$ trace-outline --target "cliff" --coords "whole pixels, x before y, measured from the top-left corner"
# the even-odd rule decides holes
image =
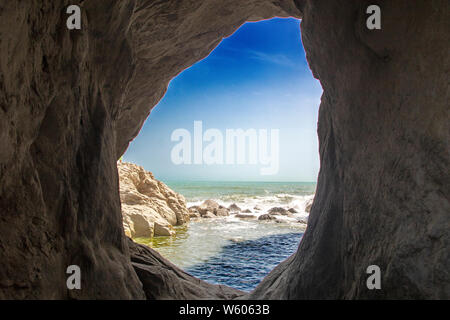
[[[117,162],[119,177],[120,195],[124,229],[126,235],[133,238],[140,237],[167,236],[176,234],[172,226],[181,225],[189,221],[189,215],[184,197],[172,190],[162,182],[154,178],[151,172],[146,171],[143,167],[131,163]]]

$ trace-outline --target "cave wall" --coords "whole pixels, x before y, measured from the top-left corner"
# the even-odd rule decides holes
[[[2,1],[0,7],[0,75],[0,132],[2,152],[0,158],[0,262],[0,298],[144,298],[141,284],[129,261],[128,250],[122,229],[116,160],[114,118],[117,112],[122,91],[130,71],[126,63],[131,55],[124,32],[131,16],[133,5],[104,1],[83,2],[83,30],[70,32],[66,27],[66,5],[59,1]],[[66,290],[66,267],[72,263],[81,267],[82,290]]]
[[[325,1],[307,1],[303,7],[302,39],[313,74],[320,80],[324,90],[319,112],[318,130],[321,164],[315,200],[312,208],[307,230],[295,255],[274,270],[250,296],[259,298],[450,298],[449,254],[450,243],[449,166],[449,51],[450,9],[448,1],[375,1],[382,9],[382,28],[378,32],[365,29],[365,8],[374,1],[347,1],[344,7],[341,2]],[[382,290],[368,290],[366,286],[366,267],[375,264],[381,268]]]
[[[321,164],[316,196],[311,212],[309,225],[297,253],[281,264],[246,298],[432,298],[449,296],[449,148],[449,5],[448,1],[374,1],[382,8],[382,30],[369,32],[365,27],[367,1],[296,1],[292,0],[208,1],[103,1],[86,0],[79,2],[83,14],[81,30],[67,31],[65,7],[78,2],[1,2],[0,7],[0,259],[0,298],[145,298],[150,296],[148,280],[138,276],[131,263],[129,246],[122,230],[116,161],[139,131],[151,109],[163,95],[171,78],[208,54],[219,42],[245,22],[280,16],[302,17],[302,39],[313,75],[321,81],[324,90],[318,124]],[[365,268],[377,263],[382,269],[382,291],[368,291],[365,285]],[[67,290],[65,269],[70,264],[80,265],[82,272],[82,290]]]

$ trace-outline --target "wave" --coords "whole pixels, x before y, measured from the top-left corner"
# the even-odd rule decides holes
[[[314,194],[304,195],[299,195],[284,193],[277,194],[273,194],[264,196],[258,195],[251,196],[247,195],[239,194],[224,195],[217,198],[211,198],[224,207],[228,207],[233,203],[239,206],[243,210],[250,210],[252,214],[258,216],[267,213],[272,207],[281,207],[285,209],[289,209],[293,208],[298,213],[294,213],[291,217],[282,216],[281,219],[298,221],[298,218],[307,218],[309,214],[305,210],[307,206],[314,199]],[[188,207],[198,205],[200,205],[205,199],[194,201],[187,202]]]

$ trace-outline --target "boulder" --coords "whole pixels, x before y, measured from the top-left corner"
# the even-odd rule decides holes
[[[189,214],[190,219],[200,218],[201,216],[199,212],[194,211],[190,211]]]
[[[292,208],[288,209],[288,212],[292,213],[296,213],[299,211],[295,210],[297,209]]]
[[[216,209],[220,208],[220,206],[216,201],[212,200],[205,200],[202,205],[208,207],[206,208],[211,208]]]
[[[225,208],[219,208],[218,210],[217,208],[215,212],[214,212],[216,216],[228,216],[229,214],[229,210]]]
[[[270,209],[268,213],[272,215],[288,215],[289,213],[286,209],[279,207],[274,207]]]
[[[241,212],[241,208],[234,203],[232,204],[227,208],[229,209],[231,213],[237,212]]]
[[[219,210],[219,205],[216,201],[212,200],[205,200],[199,207],[198,205],[198,210],[202,216],[203,215],[206,214],[207,211],[214,213],[218,208]]]
[[[268,214],[264,214],[260,216],[259,215],[258,220],[273,220],[277,219],[272,215]]]
[[[209,211],[205,211],[204,214],[201,215],[202,218],[215,218],[217,217],[213,212]]]
[[[243,213],[251,213],[253,212],[249,209],[246,209],[241,212]]]
[[[197,206],[193,206],[188,208],[189,216],[191,218],[196,218],[201,217],[201,215],[199,211],[198,212],[198,208]]]

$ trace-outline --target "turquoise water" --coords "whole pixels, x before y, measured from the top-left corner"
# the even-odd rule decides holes
[[[314,194],[316,186],[316,182],[237,182],[197,181],[164,181],[167,185],[175,191],[181,194],[186,198],[187,202],[194,202],[207,199],[216,199],[224,201],[239,201],[248,198],[254,198],[267,197],[279,195],[281,196],[286,195],[286,201],[290,200],[290,195],[295,196],[301,196]]]

